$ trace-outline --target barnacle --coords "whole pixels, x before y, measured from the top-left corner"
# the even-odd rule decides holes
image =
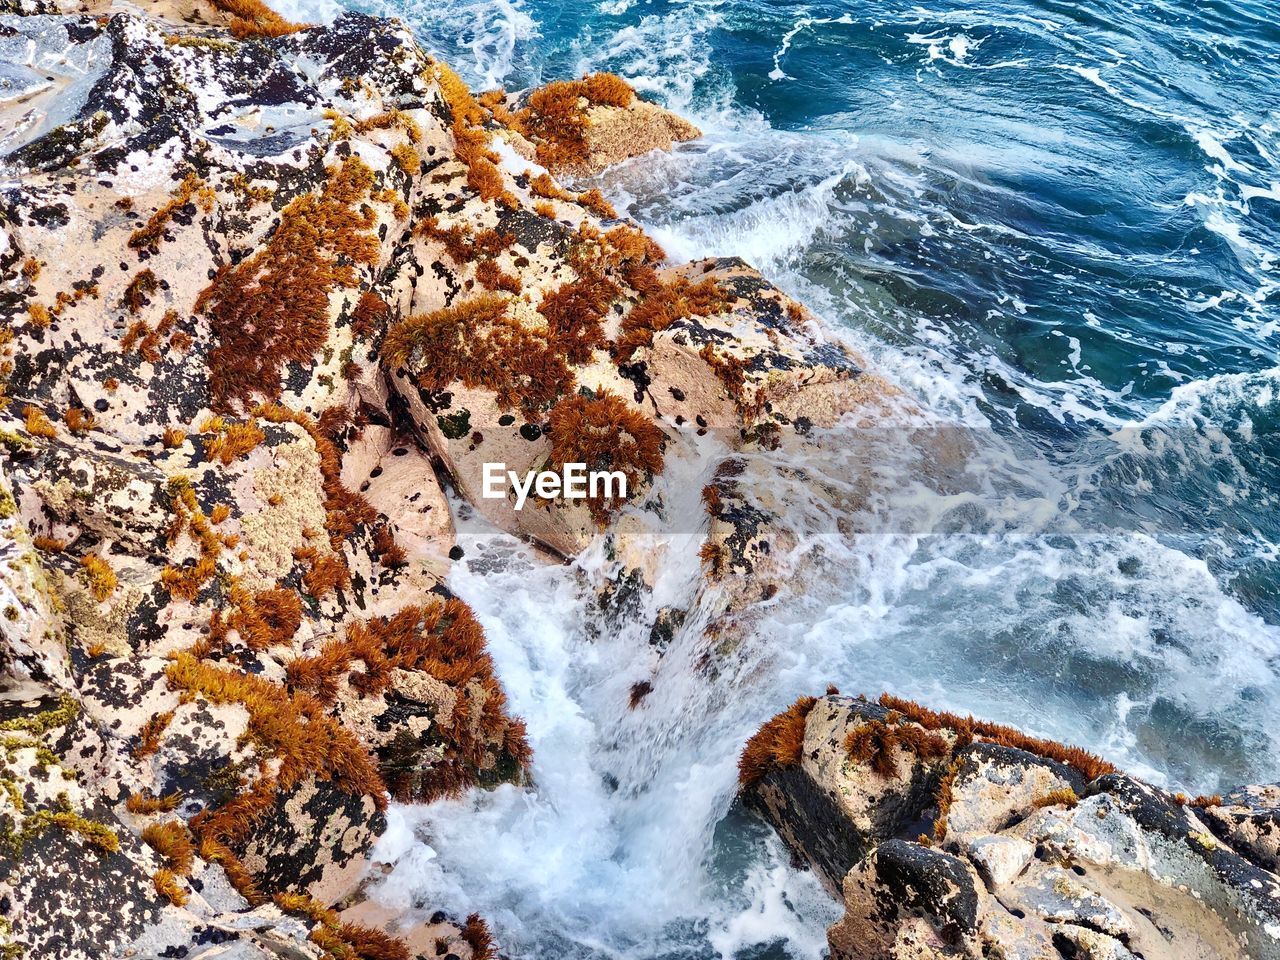
[[[353,534],[359,526],[372,524],[377,517],[377,513],[363,496],[348,489],[341,481],[341,458],[330,433],[335,429],[339,408],[331,408],[322,413],[320,423],[306,415],[278,404],[264,404],[255,409],[255,414],[273,423],[293,422],[303,428],[311,437],[320,456],[320,468],[325,499],[326,519],[325,527],[330,537],[331,548],[337,553],[342,549],[342,542]]]

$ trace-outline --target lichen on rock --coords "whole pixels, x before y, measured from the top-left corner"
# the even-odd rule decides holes
[[[1259,863],[1248,831],[1235,838],[1221,825],[1231,817],[1210,801],[1204,809],[1124,774],[1084,751],[1024,734],[1014,728],[940,712],[886,694],[878,703],[830,694],[779,715],[750,740],[742,762],[744,799],[767,819],[845,905],[845,916],[827,932],[833,958],[868,960],[913,957],[1027,957],[1266,958],[1279,956],[1280,878]],[[760,771],[755,761],[785,727],[797,748]],[[1267,787],[1247,787],[1232,796],[1266,796]],[[1220,841],[1206,824],[1219,823]]]
[[[664,559],[644,530],[663,515],[669,464],[692,454],[707,430],[721,430],[726,452],[703,529],[722,565],[690,586],[719,616],[741,615],[773,575],[782,503],[750,504],[744,478],[777,465],[753,454],[803,444],[810,425],[873,410],[896,392],[847,349],[816,334],[803,309],[738,259],[679,265],[596,190],[557,182],[697,136],[696,128],[605,74],[516,94],[470,92],[448,66],[425,54],[402,24],[349,13],[324,27],[290,23],[255,0],[165,0],[146,11],[102,0],[80,7],[22,2],[0,18],[0,44],[31,88],[3,105],[0,203],[0,536],[0,702],[22,729],[9,731],[2,817],[19,856],[0,857],[2,950],[58,948],[60,956],[203,956],[232,943],[240,956],[402,958],[413,944],[465,960],[493,955],[483,919],[438,917],[401,937],[361,894],[369,852],[392,798],[422,802],[529,778],[530,750],[522,721],[513,716],[477,618],[443,583],[455,550],[451,497],[512,532],[566,557],[603,537],[616,560],[599,585],[602,604],[644,591]],[[480,495],[483,463],[522,472],[580,462],[627,477],[627,492],[579,502],[539,497],[525,509]],[[684,622],[685,609],[669,605],[653,625],[656,649]]]

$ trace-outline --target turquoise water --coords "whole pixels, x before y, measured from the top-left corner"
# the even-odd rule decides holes
[[[418,847],[399,835],[393,887],[460,910],[484,909],[515,956],[658,957],[817,955],[831,908],[768,838],[733,808],[733,759],[746,733],[797,695],[838,679],[847,691],[890,689],[1085,744],[1161,783],[1201,791],[1280,776],[1280,360],[1280,25],[1263,2],[766,3],[759,0],[444,3],[396,0],[357,8],[401,17],[475,85],[516,88],[605,68],[697,121],[707,135],[671,154],[641,158],[605,174],[599,185],[679,258],[739,254],[807,303],[945,421],[964,425],[989,457],[992,490],[1013,490],[1025,509],[954,517],[927,536],[913,529],[855,545],[788,611],[765,623],[738,676],[715,687],[679,672],[696,659],[692,638],[677,639],[665,665],[648,663],[642,638],[590,636],[577,587],[564,572],[457,573],[452,583],[481,613],[515,706],[529,717],[539,787],[404,814],[420,830]],[[663,719],[625,713],[625,689],[655,669]]]

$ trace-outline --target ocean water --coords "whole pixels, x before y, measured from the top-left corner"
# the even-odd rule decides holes
[[[939,3],[730,0],[476,0],[349,0],[358,9],[400,17],[476,86],[520,87],[606,68],[700,123],[704,139],[609,170],[598,185],[678,258],[739,254],[814,309],[825,323],[906,388],[915,406],[912,438],[832,433],[817,473],[836,486],[878,472],[873,533],[823,539],[820,520],[806,527],[804,579],[769,609],[743,645],[708,672],[696,615],[658,660],[642,623],[600,631],[586,599],[605,562],[591,551],[569,567],[545,567],[459,510],[467,556],[450,583],[481,615],[514,707],[529,720],[536,783],[424,808],[399,807],[379,851],[389,868],[378,894],[410,917],[439,908],[485,914],[511,957],[616,958],[819,957],[836,908],[761,825],[734,806],[734,762],[746,735],[796,697],[835,682],[846,692],[889,690],[1083,744],[1159,783],[1200,793],[1280,776],[1280,359],[1280,20],[1257,0],[977,0]],[[673,557],[654,603],[688,596],[699,536],[675,528],[662,538]],[[958,444],[971,453],[960,482],[921,491],[919,449]],[[668,493],[693,515],[709,462],[679,464]],[[329,0],[305,0],[292,14],[320,20],[340,9]],[[645,678],[656,688],[639,711],[626,710],[629,686]]]

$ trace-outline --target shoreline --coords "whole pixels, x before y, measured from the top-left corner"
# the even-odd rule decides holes
[[[464,551],[445,487],[494,527],[566,559],[597,548],[603,558],[587,604],[602,629],[633,640],[650,676],[635,681],[615,709],[634,713],[662,700],[668,655],[697,682],[739,668],[771,606],[831,559],[805,549],[824,521],[853,516],[866,492],[803,469],[843,452],[825,429],[844,420],[893,429],[914,401],[843,344],[844,337],[736,257],[677,264],[596,189],[568,190],[549,171],[580,175],[697,136],[697,129],[604,73],[522,92],[473,94],[448,66],[426,55],[403,24],[354,14],[305,30],[251,1],[164,3],[169,20],[130,10],[50,16],[29,30],[35,56],[103,56],[84,103],[60,126],[11,149],[22,175],[4,194],[2,385],[5,589],[3,725],[12,733],[0,812],[6,819],[4,947],[69,956],[204,954],[230,941],[248,957],[481,960],[496,954],[485,917],[429,912],[407,928],[362,897],[390,798],[417,803],[530,784],[530,740],[511,708],[479,618],[445,583]],[[625,492],[523,503],[483,495],[485,465],[498,461],[527,476],[581,463],[627,479]],[[880,747],[841,759],[838,778],[904,742],[923,760],[940,760],[936,723],[919,707],[910,725],[876,715]],[[675,463],[702,463],[719,443],[702,489],[680,490]],[[1236,878],[1268,874],[1235,861],[1205,888],[1231,899]],[[804,784],[770,782],[776,808],[806,803]],[[830,864],[788,832],[813,811],[774,816],[797,853]],[[963,469],[970,450],[936,444],[926,452],[947,469]],[[670,532],[684,510],[697,514],[698,553]],[[80,886],[102,892],[76,910],[45,909]],[[39,121],[40,91],[3,118]],[[937,909],[910,936],[950,936]],[[1250,831],[1275,812],[1237,803]],[[1249,920],[1277,908],[1264,897],[1249,901]],[[10,18],[15,35],[37,21]]]

